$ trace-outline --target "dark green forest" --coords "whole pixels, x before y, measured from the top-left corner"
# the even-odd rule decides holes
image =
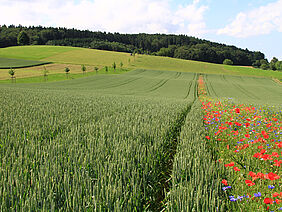
[[[137,34],[130,34],[110,33],[97,31],[93,32],[88,30],[79,30],[75,29],[59,28],[37,26],[27,27],[10,25],[12,26],[0,26],[0,48],[19,45],[48,45],[69,46],[89,48],[114,51],[164,56],[192,60],[216,63],[222,64],[225,59],[228,59],[232,61],[234,65],[243,65],[248,66],[255,65],[259,66],[263,63],[268,63],[264,54],[258,51],[250,51],[247,49],[243,49],[228,45],[208,41],[185,35],[147,34],[143,33]]]

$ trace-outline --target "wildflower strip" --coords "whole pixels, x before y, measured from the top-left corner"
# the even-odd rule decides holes
[[[282,154],[281,149],[282,145],[281,138],[281,107],[271,107],[240,104],[236,103],[230,98],[218,100],[213,99],[201,94],[200,99],[204,113],[203,121],[207,132],[206,141],[215,146],[218,150],[220,159],[217,162],[223,165],[227,171],[227,176],[222,176],[222,190],[226,193],[226,197],[229,198],[229,209],[233,211],[239,208],[243,211],[263,211],[267,210],[274,211],[282,210],[281,205],[282,198],[281,177],[281,158]]]

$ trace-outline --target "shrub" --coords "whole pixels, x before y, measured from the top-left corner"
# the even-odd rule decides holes
[[[233,61],[229,59],[225,59],[223,62],[224,65],[233,65]]]

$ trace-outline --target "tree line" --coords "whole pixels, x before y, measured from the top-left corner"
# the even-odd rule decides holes
[[[48,45],[69,46],[89,48],[114,51],[164,56],[183,59],[217,63],[222,64],[227,59],[231,60],[234,65],[256,66],[257,65],[261,66],[262,61],[266,61],[269,64],[263,53],[258,51],[250,51],[247,49],[243,49],[232,46],[209,41],[185,35],[150,34],[141,33],[137,34],[130,34],[110,33],[95,31],[60,28],[36,26],[25,27],[20,25],[16,26],[12,25],[8,26],[4,25],[0,27],[0,48],[4,47],[20,45]]]

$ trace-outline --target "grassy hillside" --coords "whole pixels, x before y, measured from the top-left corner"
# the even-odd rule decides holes
[[[28,59],[52,62],[56,64],[47,66],[47,67],[51,74],[63,73],[66,66],[71,66],[73,71],[76,72],[82,71],[80,67],[83,64],[88,66],[88,69],[92,71],[95,66],[101,68],[105,66],[111,66],[115,62],[119,68],[121,61],[124,67],[131,70],[136,69],[166,70],[171,71],[216,74],[243,76],[255,76],[276,78],[282,80],[282,73],[275,71],[255,69],[250,67],[231,66],[186,60],[172,58],[144,55],[140,55],[132,56],[128,53],[124,53],[98,50],[81,48],[69,47],[47,46],[25,46],[23,47],[12,47],[0,49],[0,57],[5,58]],[[25,68],[17,70],[17,78],[40,76],[42,75],[42,70],[41,66],[36,68]],[[8,79],[9,75],[0,69],[0,79]]]
[[[61,53],[74,50],[77,48],[73,47],[66,47],[46,46],[16,46],[14,47],[0,48],[0,57],[7,58],[25,59],[32,60],[39,60]]]
[[[76,48],[75,50],[64,52],[59,54],[44,58],[43,60],[46,61],[51,61],[56,63],[75,64],[95,65],[96,66],[111,66],[115,61],[118,66],[119,66],[121,61],[125,66],[128,66],[129,60],[131,57],[129,53],[114,52],[110,51],[106,51],[90,49],[80,48]]]
[[[90,75],[103,74],[120,74],[124,73],[128,71],[128,69],[122,69],[118,68],[114,72],[113,68],[109,68],[107,73],[104,67],[102,66],[96,66],[99,68],[97,72],[95,71],[94,66],[87,66],[86,64],[86,71],[84,75],[81,69],[81,65],[69,64],[47,64],[43,66],[37,66],[26,68],[15,69],[17,82],[26,82],[30,83],[35,82],[45,82],[43,75],[44,67],[48,72],[48,82],[66,80],[66,75],[64,71],[65,67],[69,67],[70,69],[69,77],[70,79],[88,76]],[[10,82],[11,79],[7,69],[0,69],[0,83],[6,83]]]
[[[27,60],[19,59],[5,58],[1,58],[0,56],[0,69],[8,69],[12,67],[12,68],[16,68],[29,67],[42,65],[50,63],[48,62],[41,61]]]
[[[282,72],[267,70],[256,69],[251,67],[233,66],[217,64],[202,62],[186,60],[164,57],[153,56],[143,55],[138,55],[136,61],[129,66],[132,68],[140,68],[158,70],[167,70],[172,71],[191,72],[197,73],[216,74],[230,75],[241,76],[254,76],[267,77],[271,77],[279,79],[282,79]]]

